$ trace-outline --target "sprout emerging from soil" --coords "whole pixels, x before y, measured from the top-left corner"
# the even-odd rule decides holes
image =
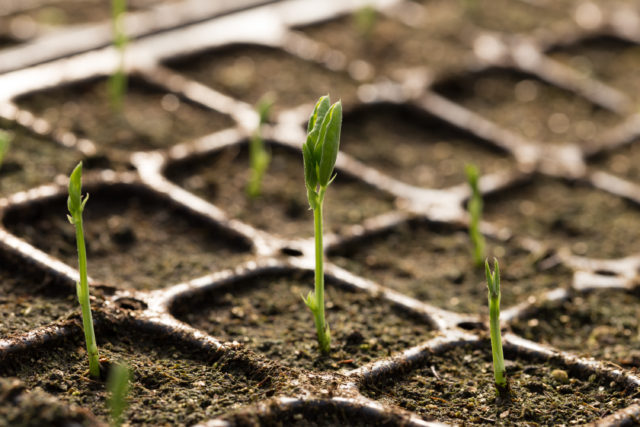
[[[262,126],[267,122],[271,108],[273,104],[273,100],[270,96],[266,95],[257,103],[257,112],[259,116],[259,122],[250,142],[250,178],[247,187],[247,193],[252,199],[260,196],[262,180],[270,162],[271,157],[265,146],[262,136]]]
[[[508,386],[505,374],[505,369],[499,317],[500,311],[500,274],[498,261],[494,257],[494,272],[492,273],[490,269],[488,260],[485,260],[485,271],[488,287],[488,297],[490,316],[490,332],[492,351],[494,372],[495,384],[498,395],[502,397],[508,394]]]
[[[9,148],[12,138],[12,134],[8,132],[0,130],[0,167],[1,167],[5,156]]]
[[[314,315],[318,341],[321,352],[328,353],[330,349],[330,329],[325,319],[324,304],[323,237],[323,225],[322,214],[323,202],[326,190],[335,177],[333,172],[338,153],[342,120],[342,108],[340,100],[331,106],[329,96],[323,96],[318,101],[309,119],[307,139],[303,146],[304,169],[308,200],[314,215],[315,245],[315,258],[316,262],[315,275],[315,294],[310,292],[304,301]]]
[[[70,177],[68,190],[69,194],[67,204],[70,215],[67,215],[69,222],[75,226],[79,265],[80,281],[76,283],[77,296],[82,309],[83,327],[85,336],[87,351],[89,357],[90,375],[96,379],[100,378],[100,371],[99,358],[92,318],[90,303],[89,290],[87,274],[87,261],[86,250],[83,231],[83,223],[82,214],[89,197],[87,194],[83,199],[81,195],[82,175],[82,162],[80,162],[73,171]]]
[[[372,38],[374,29],[378,18],[378,13],[373,5],[365,5],[357,10],[354,15],[354,23],[355,27],[358,32],[364,39],[368,41]]]
[[[109,395],[107,402],[111,420],[111,427],[121,427],[124,412],[127,406],[126,398],[129,390],[129,379],[130,375],[128,367],[123,364],[115,364],[110,367],[110,371],[107,383],[107,388]]]
[[[110,78],[108,88],[112,107],[114,111],[121,111],[122,109],[124,95],[126,91],[127,80],[124,68],[125,51],[128,40],[125,32],[124,21],[126,10],[126,0],[112,0],[112,14],[113,44],[119,54],[119,65],[117,69]]]
[[[479,226],[483,208],[483,202],[481,193],[478,184],[478,179],[479,173],[477,168],[473,165],[469,164],[465,168],[468,182],[472,193],[468,203],[468,208],[470,220],[469,225],[469,233],[473,246],[472,255],[474,263],[477,267],[481,267],[485,258],[485,242],[484,237],[479,230]]]

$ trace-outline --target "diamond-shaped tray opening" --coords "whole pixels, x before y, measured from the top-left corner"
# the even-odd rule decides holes
[[[263,178],[260,197],[250,199],[246,190],[250,175],[249,159],[247,143],[234,145],[208,155],[171,164],[164,173],[168,178],[190,191],[202,197],[226,211],[229,216],[271,233],[291,238],[313,237],[313,215],[309,208],[304,180],[302,152],[276,144],[266,145],[272,157],[268,168]],[[340,233],[341,229],[350,225],[359,224],[366,219],[393,210],[393,197],[372,187],[338,170],[336,179],[325,194],[324,221],[325,231]]]
[[[223,114],[206,109],[184,100],[139,78],[134,77],[128,80],[127,92],[123,102],[123,111],[119,113],[113,109],[108,93],[108,80],[103,78],[70,84],[23,96],[16,100],[17,104],[49,122],[55,129],[73,132],[76,136],[90,139],[98,144],[102,151],[114,148],[130,152],[135,151],[165,148],[187,140],[221,130],[233,125],[233,121]]]
[[[533,423],[548,425],[567,420],[575,424],[591,422],[629,405],[632,400],[625,386],[578,365],[567,365],[556,360],[537,360],[519,355],[511,349],[505,348],[505,365],[513,396],[511,402],[498,404],[496,400],[490,342],[484,340],[480,346],[459,346],[434,354],[428,353],[415,369],[406,374],[394,373],[381,378],[376,382],[365,384],[362,390],[365,395],[387,405],[396,405],[415,412],[426,419],[457,424],[489,424],[502,423],[506,424]]]
[[[217,270],[236,266],[250,257],[250,244],[227,230],[191,214],[154,193],[137,186],[113,185],[85,189],[91,195],[84,212],[84,228],[87,247],[89,275],[97,280],[111,285],[143,289],[160,288],[190,279]],[[61,196],[7,211],[3,224],[15,234],[42,250],[62,260],[72,267],[77,267],[77,254],[75,238],[75,229],[66,219],[67,210],[66,197]]]
[[[485,219],[502,227],[508,227],[514,234],[534,238],[557,248],[569,247],[574,254],[598,258],[611,258],[628,256],[638,252],[637,242],[640,237],[640,224],[639,208],[631,202],[581,183],[541,177],[537,177],[532,182],[488,197],[485,203]],[[613,217],[611,212],[617,212]]]
[[[640,367],[640,339],[638,335],[640,304],[637,292],[606,289],[571,296],[568,300],[541,303],[530,315],[513,321],[512,329],[521,336],[534,341],[552,345],[563,350],[570,351],[580,355],[609,360],[620,366],[633,367]]]
[[[467,133],[428,115],[400,105],[383,104],[361,108],[345,116],[340,149],[366,164],[374,167],[392,177],[412,185],[430,188],[443,188],[466,182],[465,165],[469,163],[476,164],[483,174],[506,170],[510,167],[509,158],[506,153]]]
[[[380,284],[430,304],[449,310],[468,313],[487,313],[487,289],[484,267],[474,267],[472,256],[472,247],[467,231],[444,225],[414,222],[402,224],[383,233],[332,250],[328,258],[336,264],[352,272],[363,276]],[[499,257],[502,281],[502,306],[507,307],[523,302],[543,292],[557,287],[568,286],[571,281],[571,272],[559,265],[545,271],[541,266],[539,255],[532,254],[511,244],[487,240],[487,257]]]
[[[452,77],[436,85],[435,90],[458,103],[508,129],[521,134],[527,138],[535,141],[561,143],[570,142],[584,144],[594,141],[599,132],[608,128],[620,121],[620,117],[591,103],[578,95],[548,84],[530,75],[503,68],[491,68],[480,72]]]
[[[228,46],[168,62],[168,66],[223,93],[253,105],[268,92],[275,94],[274,111],[290,108],[314,101],[323,95],[329,94],[334,102],[341,98],[346,105],[354,104],[356,98],[356,84],[345,73],[333,72],[318,64],[301,59],[279,49],[262,46],[241,44]]]
[[[597,169],[603,170],[612,174],[636,183],[640,183],[640,139],[636,138],[633,142],[625,146],[593,157],[590,161]]]
[[[334,280],[327,276],[325,289],[326,319],[330,327],[332,351],[328,356],[320,357],[312,314],[301,299],[313,290],[313,274],[309,272],[263,272],[258,275],[234,280],[206,291],[206,295],[198,294],[178,300],[171,310],[180,319],[224,341],[238,341],[257,353],[262,354],[287,366],[316,370],[352,369],[363,364],[407,349],[433,336],[434,332],[426,319],[420,318],[384,299],[340,285]]]

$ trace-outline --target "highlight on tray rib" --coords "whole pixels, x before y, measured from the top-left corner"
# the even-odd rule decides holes
[[[70,215],[67,215],[69,222],[75,226],[79,265],[79,269],[80,281],[76,283],[77,296],[81,306],[83,323],[87,352],[89,358],[90,376],[96,379],[100,377],[100,368],[98,351],[93,324],[91,311],[87,269],[87,259],[83,228],[83,223],[82,214],[89,197],[88,193],[83,199],[81,194],[82,178],[82,162],[80,162],[73,171],[70,177],[68,189],[69,194],[67,204]]]
[[[331,106],[329,95],[320,98],[316,104],[308,123],[307,138],[303,146],[304,174],[308,200],[314,215],[315,249],[315,294],[310,292],[304,301],[314,315],[319,347],[322,353],[328,353],[330,349],[330,329],[325,319],[324,302],[324,277],[323,262],[324,252],[322,236],[323,230],[322,212],[325,193],[327,188],[335,178],[333,172],[339,149],[340,136],[342,121],[342,108],[340,100]]]

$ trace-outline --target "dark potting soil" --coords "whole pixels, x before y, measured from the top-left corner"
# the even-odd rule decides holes
[[[595,78],[623,92],[637,101],[640,97],[640,84],[634,71],[640,66],[640,46],[623,40],[611,37],[589,38],[573,45],[551,51],[549,56],[577,70],[585,76]]]
[[[468,313],[488,313],[487,300],[487,288],[484,267],[475,268],[471,254],[472,246],[467,232],[453,230],[423,223],[411,223],[401,225],[388,232],[331,251],[328,258],[336,264],[352,272],[407,295],[444,309]],[[499,260],[502,283],[502,306],[507,307],[530,300],[540,294],[551,289],[570,285],[572,274],[565,268],[557,266],[546,269],[538,262],[540,257],[508,244],[487,240],[487,254],[490,260],[494,255]]]
[[[91,196],[84,213],[84,227],[87,250],[89,276],[111,285],[144,289],[162,288],[171,285],[222,269],[234,267],[252,256],[248,244],[231,235],[225,230],[191,215],[149,192],[126,186],[116,186],[88,190]],[[9,212],[4,219],[6,227],[35,246],[77,268],[77,252],[75,238],[75,229],[66,219],[66,197],[59,197],[34,206]]]
[[[347,108],[356,101],[356,84],[344,73],[330,71],[320,65],[300,59],[279,49],[248,45],[234,45],[188,57],[171,61],[168,66],[223,93],[248,103],[254,106],[266,93],[272,93],[276,99],[273,108],[275,112],[305,104],[314,103],[320,96],[330,94],[332,101],[342,100]]]
[[[275,145],[267,145],[272,157],[271,162],[263,178],[261,195],[253,200],[247,195],[246,188],[250,173],[247,146],[243,144],[227,148],[210,156],[176,164],[168,168],[166,175],[173,181],[225,210],[230,216],[266,231],[291,238],[313,237],[313,214],[310,210],[304,183],[303,160],[300,152]],[[338,171],[336,179],[327,190],[324,207],[324,231],[339,233],[345,226],[361,224],[363,220],[393,210],[392,197]]]
[[[67,317],[79,309],[74,289],[62,287],[57,279],[20,259],[0,253],[0,338],[8,338],[12,335],[22,333]]]
[[[438,84],[434,89],[445,96],[509,130],[519,133],[532,141],[562,143],[571,143],[586,144],[594,140],[600,132],[607,129],[620,121],[620,117],[595,105],[575,94],[540,81],[529,75],[504,69],[493,68],[481,72],[457,76]]]
[[[420,66],[426,66],[439,74],[451,69],[459,69],[464,67],[468,61],[471,51],[460,41],[460,33],[453,30],[460,27],[451,27],[444,31],[441,25],[436,26],[426,25],[422,28],[410,27],[392,19],[383,16],[371,9],[362,9],[353,15],[344,16],[338,19],[301,28],[300,31],[310,37],[344,53],[349,60],[360,59],[365,60],[374,67],[370,76],[362,70],[362,77],[370,77],[385,75],[393,77],[405,69]],[[353,70],[357,75],[358,69]]]
[[[12,141],[0,168],[0,196],[5,196],[48,183],[54,182],[56,177],[60,175],[68,174],[82,158],[82,153],[66,148],[51,141],[30,136],[27,132],[19,128],[14,128],[9,131],[12,135]]]
[[[205,352],[197,350],[182,342],[174,342],[162,337],[136,334],[129,330],[116,330],[117,337],[97,335],[100,357],[108,359],[110,363],[125,363],[131,370],[130,389],[127,400],[129,406],[124,415],[126,422],[137,425],[190,425],[267,397],[284,389],[282,379],[285,374],[272,368],[258,369],[243,361],[237,361],[231,356],[216,358]],[[91,379],[88,374],[88,362],[83,340],[64,342],[39,353],[12,362],[7,368],[7,374],[19,377],[30,389],[43,390],[67,402],[76,404],[90,411],[104,421],[108,420],[105,400],[107,396],[105,382]],[[78,337],[83,336],[78,328]]]
[[[459,347],[448,350],[441,354],[429,354],[416,370],[411,372],[402,380],[395,379],[386,384],[366,384],[363,389],[364,394],[385,404],[393,404],[417,413],[425,419],[433,419],[443,422],[469,424],[531,425],[581,424],[596,420],[627,406],[631,403],[634,390],[625,390],[624,386],[593,374],[573,370],[554,362],[539,363],[519,357],[512,359],[506,354],[506,371],[510,382],[511,400],[497,401],[489,341],[481,348]]]
[[[28,391],[24,383],[15,378],[0,378],[0,425],[9,426],[95,426],[97,421],[90,413],[76,406],[63,405],[59,400],[40,390],[35,390]]]
[[[372,107],[360,109],[346,116],[344,121],[340,149],[366,164],[376,168],[394,178],[413,185],[429,188],[442,188],[466,182],[465,164],[474,163],[484,174],[510,169],[509,157],[503,152],[482,141],[436,119],[405,107],[389,105],[380,105]]]
[[[640,314],[640,302],[637,293],[608,289],[589,293],[582,295],[573,295],[570,299],[560,302],[547,302],[538,307],[534,313],[522,319],[517,319],[511,324],[514,332],[530,340],[552,345],[560,349],[574,352],[578,355],[603,359],[625,366],[640,367],[640,338],[638,334]]]
[[[312,315],[301,298],[313,290],[313,277],[309,274],[285,275],[264,275],[234,284],[227,288],[209,292],[206,297],[198,296],[196,301],[190,301],[176,306],[174,312],[182,320],[224,341],[238,341],[256,352],[290,367],[300,367],[312,370],[326,370],[351,369],[409,348],[427,340],[434,335],[427,321],[414,317],[385,300],[364,293],[342,289],[329,280],[325,287],[326,318],[331,331],[331,353],[327,356],[321,356],[318,349],[316,333]]]
[[[45,119],[56,129],[71,131],[79,137],[87,138],[97,143],[102,152],[115,148],[129,152],[164,148],[232,126],[234,122],[225,115],[196,106],[170,93],[163,91],[136,78],[131,78],[129,82],[121,113],[113,112],[108,95],[107,79],[93,80],[66,86],[50,89],[21,97],[17,101],[18,105],[33,112],[37,116]]]
[[[592,158],[591,162],[596,168],[636,183],[640,182],[640,139],[634,142],[612,151],[608,153],[602,153]]]
[[[549,178],[537,177],[533,182],[488,197],[485,203],[485,219],[501,227],[507,227],[516,234],[528,236],[558,248],[569,247],[574,254],[597,258],[614,258],[628,256],[637,252],[637,243],[640,238],[639,220],[639,208],[620,198],[580,183],[572,183]]]

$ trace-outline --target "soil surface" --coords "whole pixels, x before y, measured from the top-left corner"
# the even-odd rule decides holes
[[[304,180],[302,153],[280,146],[267,145],[272,157],[270,164],[263,178],[261,195],[253,200],[247,195],[246,188],[250,175],[248,149],[245,143],[205,157],[173,165],[165,172],[169,179],[220,207],[232,217],[269,232],[290,238],[313,237],[313,215],[309,207]],[[324,232],[340,233],[343,228],[350,225],[361,224],[363,220],[393,210],[392,197],[338,171],[336,180],[332,183],[326,193],[324,207]]]
[[[346,109],[356,101],[356,84],[347,74],[328,70],[320,65],[300,59],[279,49],[249,45],[234,45],[170,62],[168,66],[223,93],[248,103],[254,106],[266,93],[272,93],[275,97],[273,108],[275,112],[305,104],[313,104],[322,95],[330,94],[332,101],[342,100]]]
[[[591,159],[593,165],[597,168],[626,179],[636,183],[640,182],[640,139],[608,153],[603,153]]]
[[[331,331],[331,353],[327,356],[319,356],[313,316],[301,298],[313,290],[313,277],[309,274],[292,276],[266,275],[235,284],[216,292],[209,292],[205,299],[201,296],[175,308],[175,314],[182,320],[222,340],[241,342],[251,349],[286,366],[317,370],[349,370],[367,363],[407,349],[429,339],[434,333],[426,321],[402,312],[387,301],[359,292],[344,290],[328,281],[325,290],[326,319]]]
[[[248,259],[251,255],[249,246],[218,227],[186,214],[184,210],[174,207],[165,200],[133,187],[117,186],[113,188],[106,187],[88,191],[91,196],[84,213],[84,226],[87,249],[89,276],[111,285],[144,289],[160,288],[198,277],[220,269],[233,267]],[[5,226],[17,235],[51,255],[58,257],[72,267],[77,268],[77,253],[74,228],[66,219],[66,197],[61,197],[22,210],[10,211],[5,218]]]
[[[108,95],[107,79],[93,80],[23,96],[17,100],[18,105],[45,119],[57,129],[70,131],[79,137],[87,138],[97,143],[102,151],[115,148],[129,152],[164,148],[232,126],[233,122],[229,117],[194,105],[144,82],[137,78],[132,78],[129,82],[122,112],[118,113],[112,109]]]
[[[441,25],[421,28],[410,27],[392,19],[383,16],[371,9],[364,8],[354,14],[330,21],[301,28],[304,34],[345,54],[350,60],[359,59],[367,61],[373,68],[370,73],[365,69],[355,67],[352,72],[357,76],[365,78],[383,75],[402,77],[403,69],[426,66],[438,73],[443,73],[449,70],[463,68],[469,60],[470,51],[460,39],[460,34],[454,31],[454,27],[450,27],[445,33]]]
[[[0,338],[8,338],[12,335],[26,332],[37,327],[45,325],[66,317],[70,314],[80,310],[73,288],[63,288],[56,279],[33,266],[15,258],[0,254]]]
[[[74,167],[82,158],[82,154],[71,149],[66,148],[51,141],[34,137],[22,129],[13,127],[10,131],[13,137],[8,150],[0,168],[0,196],[5,196],[41,185],[53,182],[57,176],[70,173]],[[4,129],[0,125],[0,130]]]
[[[640,238],[639,217],[640,210],[632,204],[618,197],[579,183],[573,183],[536,176],[534,182],[488,197],[485,203],[485,219],[503,227],[507,227],[515,233],[528,236],[558,248],[569,247],[574,254],[598,258],[615,258],[627,256],[637,252],[637,243]]]
[[[70,406],[63,404],[57,399],[40,390],[28,391],[24,383],[14,378],[0,378],[0,425],[13,426],[95,426],[97,421],[90,413],[75,406]]]
[[[608,360],[619,365],[636,368],[640,366],[640,300],[637,293],[611,290],[603,290],[581,295],[574,295],[569,300],[560,302],[548,302],[541,305],[533,315],[517,320],[512,325],[513,331],[530,340],[552,345],[563,350],[571,351],[582,356]]]
[[[352,272],[407,295],[444,309],[468,313],[488,313],[487,300],[487,288],[484,268],[474,268],[471,253],[472,247],[467,231],[454,231],[435,225],[412,223],[401,225],[390,231],[332,251],[329,255],[329,260]],[[524,302],[545,291],[570,285],[572,276],[568,270],[559,266],[544,269],[539,262],[542,255],[537,256],[511,245],[487,240],[487,256],[497,256],[500,266],[502,283],[501,288],[503,308]]]
[[[471,163],[475,164],[483,174],[491,173],[510,168],[509,158],[505,153],[482,141],[436,119],[402,106],[380,105],[372,107],[360,109],[345,117],[341,140],[341,150],[370,166],[374,167],[394,178],[412,185],[429,188],[444,188],[466,182],[465,165]]]
[[[132,372],[128,399],[129,407],[125,413],[125,422],[137,425],[189,425],[219,415],[224,412],[265,398],[281,390],[283,373],[251,368],[227,356],[217,360],[204,352],[194,349],[187,344],[133,333],[129,330],[124,334],[119,332],[117,337],[98,334],[99,355],[113,363],[125,363]],[[89,409],[103,421],[107,421],[105,382],[90,379],[88,373],[88,363],[83,341],[61,343],[46,352],[12,363],[9,374],[19,377],[29,388],[45,391],[65,401]],[[38,358],[38,370],[33,369],[34,356]]]
[[[438,355],[428,355],[425,361],[405,378],[385,385],[369,384],[362,390],[367,396],[386,404],[394,404],[417,413],[426,419],[436,419],[441,422],[469,424],[531,425],[581,424],[594,421],[630,404],[633,390],[625,390],[623,386],[588,373],[582,375],[556,363],[538,363],[522,358],[510,359],[507,353],[505,363],[512,394],[510,401],[497,402],[490,348],[490,343],[486,342],[482,349],[467,347],[454,348]]]
[[[600,132],[609,128],[619,122],[621,118],[613,113],[600,108],[575,94],[550,85],[526,74],[498,68],[492,68],[484,71],[453,77],[437,85],[434,89],[454,101],[510,130],[521,134],[532,141],[560,143],[571,143],[586,144],[594,140]]]
[[[640,46],[620,39],[609,37],[587,39],[569,47],[556,49],[550,52],[551,57],[572,67],[586,76],[595,78],[614,87],[637,101],[640,99],[640,84],[634,71],[640,63]]]

